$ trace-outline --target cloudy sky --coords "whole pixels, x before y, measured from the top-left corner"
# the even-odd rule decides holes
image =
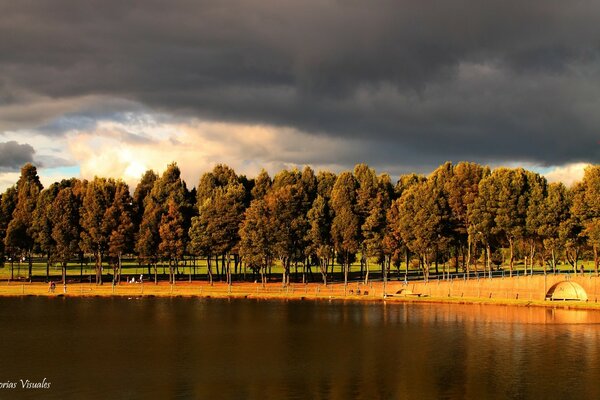
[[[133,184],[148,167],[161,172],[169,162],[177,160],[190,187],[196,184],[200,174],[219,162],[228,163],[239,172],[254,176],[263,166],[272,173],[284,167],[308,165],[340,171],[362,161],[393,175],[413,171],[426,173],[445,161],[469,160],[492,165],[524,166],[568,183],[579,176],[584,165],[600,161],[600,1],[368,0],[265,0],[77,1],[0,0],[0,188],[16,182],[19,167],[30,160],[38,165],[45,184],[66,176],[92,177],[96,175],[120,177]]]

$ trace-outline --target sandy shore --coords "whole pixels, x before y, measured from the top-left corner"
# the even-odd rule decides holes
[[[34,296],[57,297],[109,297],[113,296],[134,297],[190,297],[213,298],[234,298],[288,300],[364,301],[366,302],[439,303],[472,304],[484,304],[577,309],[600,310],[600,303],[590,302],[554,302],[535,300],[525,300],[494,298],[423,296],[404,296],[390,294],[396,292],[394,285],[388,285],[385,299],[383,295],[383,283],[374,282],[367,285],[351,282],[345,292],[343,284],[337,283],[326,286],[314,283],[304,284],[293,284],[286,288],[282,287],[281,283],[270,283],[264,286],[254,283],[236,283],[231,286],[221,282],[211,285],[205,282],[180,282],[172,286],[168,282],[150,283],[123,283],[114,286],[109,283],[98,285],[86,283],[69,283],[65,288],[58,283],[53,293],[46,283],[1,282],[0,287],[0,296]]]

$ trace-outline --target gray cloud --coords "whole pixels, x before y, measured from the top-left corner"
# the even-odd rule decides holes
[[[4,2],[0,18],[0,113],[18,100],[13,93],[29,93],[54,99],[70,99],[68,112],[73,112],[73,101],[85,95],[124,99],[163,112],[209,119],[290,126],[317,135],[351,138],[364,146],[345,156],[377,165],[435,165],[446,160],[468,159],[484,162],[525,161],[551,165],[577,161],[600,162],[598,145],[600,89],[599,3],[594,1],[554,2],[535,0],[523,5],[522,1],[449,1],[441,2],[382,0],[363,2],[352,0],[323,1],[255,0],[118,2],[113,0],[93,2],[63,1],[44,3],[26,1]],[[51,132],[69,128],[69,123],[86,124],[99,117],[87,114],[80,119],[43,121]],[[27,119],[12,108],[15,118]]]
[[[18,171],[21,166],[28,162],[32,162],[35,151],[31,145],[27,144],[20,144],[15,141],[9,141],[0,143],[0,172],[14,171]]]

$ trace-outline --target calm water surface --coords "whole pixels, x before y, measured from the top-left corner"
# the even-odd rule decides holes
[[[2,298],[0,302],[0,382],[40,381],[44,378],[52,384],[48,390],[0,389],[0,398],[111,399],[127,398],[276,399],[502,399],[600,399],[600,313],[594,312],[468,305],[424,305],[254,301],[250,300],[172,299],[88,299]]]

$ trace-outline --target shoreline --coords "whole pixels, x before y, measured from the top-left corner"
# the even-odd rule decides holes
[[[88,297],[121,297],[136,298],[175,297],[232,299],[302,301],[342,301],[376,303],[429,304],[470,304],[576,310],[600,311],[600,303],[575,301],[549,301],[534,299],[518,299],[441,296],[418,296],[387,295],[384,299],[381,282],[374,282],[367,288],[361,288],[362,284],[354,282],[348,285],[348,289],[345,294],[343,284],[336,283],[325,286],[315,283],[305,284],[293,284],[287,288],[283,288],[280,283],[268,283],[263,288],[260,284],[248,283],[238,283],[231,286],[221,282],[211,285],[205,282],[183,282],[171,285],[166,282],[153,283],[112,285],[110,284],[98,285],[86,283],[69,283],[65,293],[62,285],[57,285],[54,292],[50,292],[47,283],[2,282],[0,286],[0,297],[45,297],[49,298]]]

